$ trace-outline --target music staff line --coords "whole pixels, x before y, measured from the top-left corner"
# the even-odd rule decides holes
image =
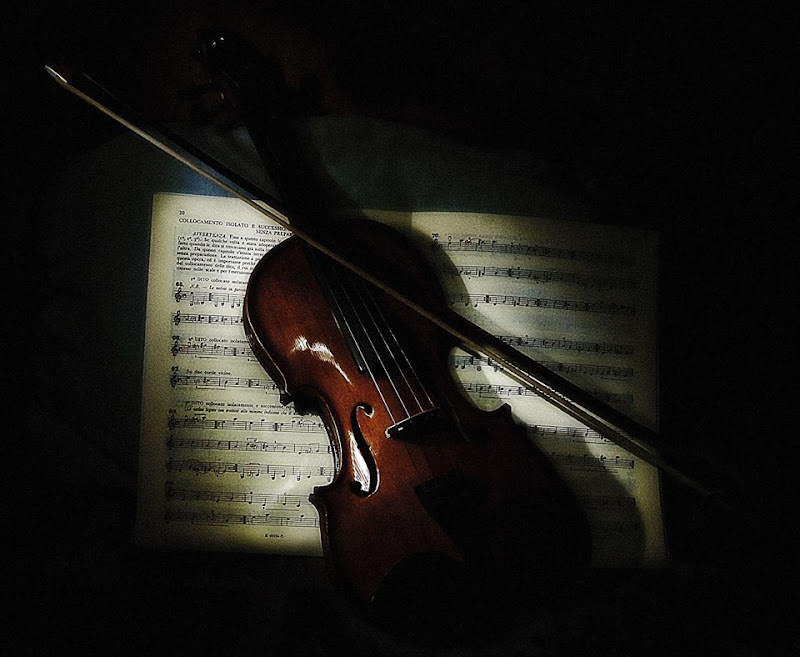
[[[528,389],[524,386],[512,385],[504,385],[477,383],[459,383],[460,388],[465,392],[483,398],[503,400],[516,396],[539,396],[536,392]],[[626,393],[612,393],[594,388],[586,389],[588,393],[605,402],[622,406],[629,406],[633,404],[633,395]]]
[[[252,439],[238,440],[215,438],[181,437],[174,436],[172,430],[166,444],[168,450],[191,450],[299,454],[303,455],[316,454],[332,454],[332,448],[329,442],[295,443]],[[531,438],[542,438],[555,439],[560,442],[588,445],[611,445],[610,441],[595,431],[588,428],[529,425],[525,428]],[[227,420],[211,421],[199,418],[185,418],[169,425],[171,429],[180,427],[192,430],[223,430],[228,429],[253,430],[242,423],[230,424]],[[273,429],[274,423],[255,423],[257,429],[272,431],[294,431],[294,429]],[[312,431],[321,435],[327,434],[321,422],[306,431]]]
[[[168,501],[195,502],[232,503],[236,504],[259,505],[262,509],[290,507],[297,508],[311,504],[307,495],[300,495],[277,493],[259,493],[251,491],[245,492],[240,491],[181,488],[175,487],[174,482],[168,481],[165,486],[165,497]]]
[[[228,325],[232,326],[241,325],[243,322],[241,315],[231,315],[200,313],[183,313],[179,310],[172,315],[172,323],[176,326],[183,324],[199,324],[222,325]]]
[[[600,455],[584,454],[576,455],[569,453],[564,454],[551,452],[550,458],[571,470],[588,471],[619,470],[633,470],[635,465],[634,459],[617,456],[613,457],[608,457],[604,455]]]
[[[175,429],[200,430],[234,430],[252,432],[274,432],[326,434],[324,423],[320,420],[311,420],[300,418],[285,422],[266,420],[241,420],[237,418],[225,419],[209,419],[206,413],[198,413],[193,415],[176,418],[173,413],[168,420],[168,427],[171,431]],[[533,435],[564,438],[576,442],[608,442],[596,430],[582,427],[549,425],[528,425],[529,432]],[[293,444],[273,442],[269,445],[276,445],[274,450],[258,447],[258,451],[292,451],[300,453],[316,452],[318,443]],[[212,440],[215,444],[220,442],[233,444],[239,441],[224,441]],[[185,446],[174,441],[173,446],[180,447]],[[195,445],[199,449],[211,448],[206,446]]]
[[[526,336],[497,335],[496,337],[507,344],[517,347],[523,347],[546,350],[570,351],[603,355],[630,355],[634,353],[634,347],[629,344],[616,343],[603,341],[577,340],[562,338],[545,338]],[[173,339],[171,350],[173,356],[186,355],[209,357],[236,357],[254,360],[255,358],[251,348],[245,344],[230,346],[216,342],[210,343],[195,336],[189,336],[185,339],[176,335]]]
[[[528,425],[527,429],[529,436],[534,437],[556,439],[560,441],[566,441],[575,443],[588,444],[611,445],[611,441],[592,429],[580,427],[545,425]]]
[[[635,304],[600,301],[582,301],[566,299],[499,294],[461,293],[448,294],[448,300],[451,304],[477,307],[481,305],[504,306],[585,312],[628,316],[632,316],[636,314]]]
[[[482,266],[474,265],[454,265],[441,267],[437,270],[445,275],[469,278],[478,278],[489,277],[531,281],[542,284],[554,282],[567,283],[585,288],[604,291],[617,289],[622,290],[634,290],[638,284],[636,280],[631,278],[585,274],[570,272],[513,267]]]
[[[279,393],[279,389],[272,380],[265,378],[235,377],[231,376],[180,374],[173,372],[170,377],[170,385],[174,388],[180,386],[186,386],[198,389],[219,389],[224,390],[230,388],[264,389],[268,393]],[[481,398],[506,399],[516,396],[539,396],[536,392],[528,389],[523,386],[474,383],[462,383],[458,385],[467,394],[474,394]],[[626,393],[612,393],[594,388],[586,391],[605,402],[629,407],[633,402],[633,395]]]
[[[237,474],[240,478],[265,476],[271,480],[293,478],[298,481],[320,477],[330,482],[335,472],[334,466],[294,466],[283,464],[267,464],[255,462],[207,461],[196,459],[174,459],[170,457],[165,465],[167,472],[192,472],[198,474],[213,474],[217,476],[228,474]],[[571,470],[590,471],[601,471],[605,469],[618,470],[632,470],[634,466],[634,459],[617,456],[611,457],[604,455],[561,453],[551,452],[549,457]]]
[[[333,453],[330,444],[312,443],[300,444],[282,443],[253,440],[229,440],[169,437],[166,447],[170,450],[180,449],[201,450],[236,451],[266,453],[319,454],[328,454]]]
[[[191,343],[181,342],[178,336],[174,336],[171,352],[173,356],[184,355],[205,358],[240,357],[250,361],[256,362],[256,358],[250,348],[246,346],[228,346],[217,343],[207,344],[203,342]],[[572,363],[553,361],[540,361],[541,364],[552,371],[564,374],[583,374],[608,379],[621,379],[633,377],[634,373],[633,368],[612,365]],[[480,371],[485,367],[499,371],[503,368],[491,359],[483,357],[467,355],[452,355],[451,360],[451,367],[463,370],[468,368]]]
[[[207,438],[180,438],[172,436],[166,442],[168,451],[183,450],[229,451],[233,452],[299,454],[303,455],[314,454],[332,454],[331,444],[315,443],[295,444],[289,443],[271,442],[259,440],[231,440]],[[611,444],[609,440],[592,431],[578,428],[562,427],[550,434],[541,432],[541,427],[527,427],[528,433],[531,437],[555,436],[570,443],[607,445]]]
[[[174,459],[170,457],[165,466],[167,472],[193,472],[197,474],[213,474],[217,476],[228,474],[237,474],[240,478],[265,476],[271,480],[293,478],[299,481],[306,479],[321,478],[328,482],[332,479],[335,469],[331,466],[293,466],[282,464],[268,464],[253,462],[245,462],[204,461],[197,459]]]
[[[320,522],[318,517],[303,514],[293,515],[277,515],[273,513],[255,514],[246,514],[211,512],[187,511],[178,510],[167,507],[164,518],[166,523],[185,523],[196,525],[227,527],[240,525],[253,526],[319,529]],[[641,523],[637,520],[623,521],[605,521],[600,524],[599,531],[603,534],[628,534],[642,531]]]
[[[211,513],[180,511],[168,508],[165,513],[165,523],[183,522],[195,525],[203,525],[224,526],[237,525],[283,527],[304,528],[320,528],[319,519],[315,517],[309,517],[302,514],[295,516],[276,515],[268,513],[262,515],[225,513]]]
[[[635,258],[624,253],[609,251],[599,251],[563,248],[544,245],[507,242],[501,242],[496,240],[468,237],[455,240],[449,235],[446,241],[441,241],[438,233],[432,233],[431,248],[449,252],[466,252],[500,254],[544,257],[574,261],[601,263],[616,263],[626,265],[635,265]]]
[[[584,374],[592,376],[598,376],[605,379],[619,379],[630,378],[634,376],[634,368],[608,365],[598,365],[578,363],[570,363],[547,361],[539,361],[540,364],[552,371],[564,374]],[[468,355],[457,355],[452,358],[455,369],[473,368],[480,372],[484,367],[498,371],[503,370],[491,359]]]
[[[506,306],[566,311],[591,312],[600,314],[635,315],[635,305],[631,304],[603,301],[586,301],[562,298],[553,298],[534,296],[499,294],[452,293],[447,295],[447,300],[450,305],[464,305],[476,307],[480,305]],[[209,304],[215,307],[241,307],[245,295],[241,294],[203,290],[185,290],[180,286],[173,295],[177,303],[187,301],[191,307]],[[179,318],[174,317],[173,321],[179,323]]]
[[[532,337],[527,335],[523,336],[497,335],[497,338],[513,346],[524,347],[546,350],[562,350],[583,353],[624,355],[633,355],[634,347],[629,344],[615,343],[603,341],[577,340],[564,338],[548,338]]]
[[[179,374],[174,370],[170,376],[170,384],[171,388],[182,387],[193,387],[197,389],[217,389],[240,388],[263,389],[268,392],[280,393],[279,388],[271,379],[264,377],[239,377],[219,375],[209,375]]]
[[[173,343],[171,349],[172,356],[184,355],[189,356],[195,356],[205,358],[241,358],[258,362],[251,348],[246,345],[238,345],[232,346],[216,342],[210,343],[204,340],[190,341],[181,340],[180,336],[173,336]]]
[[[214,504],[244,504],[249,506],[256,505],[264,509],[280,509],[288,507],[299,509],[306,505],[312,506],[307,495],[275,493],[263,493],[246,491],[196,489],[181,487],[176,487],[172,481],[167,481],[165,487],[165,499],[169,501],[184,502],[210,502]],[[636,510],[636,501],[634,497],[624,496],[584,495],[579,497],[581,504],[588,509],[607,509],[623,511]]]
[[[187,301],[190,306],[211,304],[215,307],[225,306],[233,308],[241,307],[244,301],[244,293],[235,293],[216,291],[205,289],[184,289],[182,285],[178,284],[173,294],[174,298],[177,303]]]
[[[304,418],[294,419],[290,421],[241,420],[237,418],[227,419],[207,419],[207,414],[201,413],[191,417],[177,418],[172,415],[168,421],[169,429],[180,428],[187,428],[207,430],[212,429],[226,429],[252,431],[320,433],[326,433],[323,423],[318,420],[309,420]]]
[[[222,419],[210,420],[204,413],[189,417],[177,418],[173,416],[167,421],[171,435],[175,429],[210,431],[219,430],[235,430],[251,432],[262,431],[295,433],[299,432],[326,435],[326,430],[322,421],[311,421],[303,419],[288,422],[260,421],[250,421],[234,419]],[[288,443],[275,441],[245,440],[233,440],[202,438],[178,438],[172,435],[167,442],[168,449],[204,449],[238,451],[279,452],[304,454],[315,453],[331,453],[330,443]],[[527,431],[532,437],[553,438],[584,444],[610,444],[609,440],[592,429],[581,427],[546,425],[527,425]]]

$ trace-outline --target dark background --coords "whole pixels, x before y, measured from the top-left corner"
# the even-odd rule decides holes
[[[281,60],[292,83],[309,72],[320,82],[326,109],[413,123],[492,152],[529,150],[547,159],[552,185],[591,202],[605,221],[657,229],[660,233],[662,429],[682,449],[708,459],[734,480],[730,513],[712,510],[673,482],[665,481],[665,502],[673,565],[665,572],[605,574],[584,591],[572,611],[550,619],[529,654],[768,654],[785,640],[787,552],[779,540],[793,523],[775,504],[794,468],[790,422],[797,415],[788,394],[796,307],[794,217],[785,206],[795,149],[789,128],[796,88],[784,65],[791,57],[789,19],[754,8],[734,14],[674,7],[626,12],[520,3],[403,2],[396,5],[334,1],[321,8],[311,3],[201,2],[132,3],[125,7],[89,2],[11,8],[2,28],[8,69],[6,99],[7,260],[19,277],[6,292],[7,317],[22,330],[8,341],[8,351],[21,355],[22,367],[7,378],[26,396],[36,397],[25,362],[39,334],[25,325],[48,285],[37,266],[36,224],[49,181],[79,156],[120,133],[117,128],[55,86],[41,70],[45,62],[71,61],[139,95],[143,106],[170,120],[184,120],[186,109],[170,90],[197,82],[199,72],[185,61],[196,25],[233,26]],[[140,555],[129,543],[134,500],[124,491],[107,491],[107,503],[118,523],[96,525],[73,511],[92,491],[50,476],[52,450],[42,448],[37,432],[23,426],[13,436],[12,498],[6,526],[27,558],[7,565],[23,586],[12,589],[26,627],[22,636],[31,654],[63,651],[69,645],[118,653],[166,649],[185,654],[257,652],[263,639],[291,654],[376,653],[380,645],[366,630],[333,628],[331,602],[298,599],[287,604],[321,619],[320,629],[304,636],[289,619],[280,626],[294,638],[263,636],[259,614],[265,602],[240,598],[237,587],[199,588],[192,573],[224,568],[218,556]],[[242,557],[234,562],[240,573],[259,572],[258,560]],[[33,403],[6,413],[21,416],[36,412]],[[231,640],[230,624],[250,638]]]

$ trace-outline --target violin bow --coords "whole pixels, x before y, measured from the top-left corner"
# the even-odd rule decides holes
[[[76,74],[66,68],[47,65],[45,69],[62,87],[255,210],[290,231],[301,240],[407,306],[455,338],[466,350],[490,359],[521,384],[553,405],[643,461],[652,465],[707,498],[715,498],[717,493],[676,465],[676,458],[668,456],[670,450],[657,433],[603,402],[468,320],[454,313],[443,314],[440,310],[430,307],[399,292],[376,275],[358,266],[319,236],[291,222],[291,213],[269,194],[166,127],[145,121],[142,116],[86,74]]]

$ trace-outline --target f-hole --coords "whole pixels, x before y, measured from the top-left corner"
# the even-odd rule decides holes
[[[352,409],[351,422],[352,432],[351,436],[353,479],[350,484],[350,491],[359,496],[365,497],[374,493],[378,485],[378,471],[374,458],[361,430],[359,420],[359,410],[368,417],[372,417],[374,410],[367,404],[359,404]]]

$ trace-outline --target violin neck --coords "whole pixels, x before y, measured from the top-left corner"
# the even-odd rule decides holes
[[[322,113],[321,105],[310,95],[288,86],[279,61],[274,57],[264,54],[234,32],[223,30],[200,30],[198,34],[197,56],[209,76],[217,82],[225,93],[235,94],[234,104],[238,117],[247,129],[264,166],[282,201],[290,205],[306,221],[318,221],[323,212],[323,205],[316,185],[312,183],[298,148],[295,128],[298,120]]]

